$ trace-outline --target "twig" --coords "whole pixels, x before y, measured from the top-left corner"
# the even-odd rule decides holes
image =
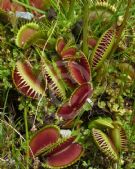
[[[52,30],[48,38],[45,43],[43,50],[43,53],[45,49],[48,43],[48,42],[51,38],[54,32],[57,25],[57,21],[56,21]]]

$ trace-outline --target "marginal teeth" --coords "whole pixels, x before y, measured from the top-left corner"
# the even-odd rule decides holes
[[[19,87],[21,88],[22,85],[25,86],[23,85],[27,86],[27,82],[25,80],[21,79],[20,78],[20,82],[18,86]]]
[[[100,59],[100,55],[98,56],[96,55],[93,61],[97,63],[98,63]]]
[[[50,92],[51,90],[54,94],[55,95],[62,99],[62,100],[65,99],[65,90],[61,83],[61,79],[59,79],[59,75],[57,76],[55,68],[51,65],[50,61],[46,58],[45,58],[42,63],[43,64],[42,69],[43,67],[43,72],[45,79],[47,79],[49,90],[50,88]]]
[[[107,49],[109,50],[108,53],[110,52],[112,45],[113,47],[114,41],[114,37],[115,35],[113,30],[111,29],[110,29],[104,33],[101,37],[96,47],[96,49],[93,53],[92,58],[92,65],[95,69],[95,67],[97,68],[103,61],[107,56]],[[109,48],[110,46],[110,50]]]
[[[34,99],[39,95],[44,93],[44,89],[43,89],[41,85],[40,87],[40,82],[35,74],[33,74],[33,72],[32,68],[27,62],[27,61],[24,62],[18,61],[16,64],[15,70],[13,72],[13,81],[17,89],[23,94]]]
[[[50,89],[53,90],[54,94],[58,95],[59,97],[63,98],[63,96],[61,92],[57,86],[53,81],[51,78],[51,77],[47,72],[46,70],[46,76],[48,76],[50,81],[49,80]]]
[[[22,89],[28,86],[28,84],[26,82],[24,85],[19,88]]]
[[[33,89],[31,87],[27,90],[27,94],[31,91],[32,93]]]
[[[104,51],[105,50],[101,47],[100,49],[100,46],[97,50],[97,52],[99,52],[103,53]]]
[[[115,5],[112,5],[107,2],[98,2],[97,1],[96,6],[101,6],[105,7],[109,9],[113,12],[116,12],[116,8]]]

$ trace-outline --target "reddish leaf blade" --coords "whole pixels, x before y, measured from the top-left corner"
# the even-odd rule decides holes
[[[44,89],[42,88],[40,80],[33,74],[32,69],[32,68],[28,62],[24,62],[24,63],[19,61],[16,63],[16,67],[14,71],[13,72],[13,81],[17,89],[23,94],[34,99],[39,97],[39,96],[44,94]]]
[[[62,139],[56,143],[57,146],[49,153],[47,155],[48,157],[61,151],[70,145],[75,141],[75,137],[68,137],[70,138]]]
[[[56,43],[56,50],[59,55],[61,55],[61,53],[65,46],[66,45],[64,39],[62,37],[58,39]]]
[[[37,34],[37,31],[31,28],[27,28],[22,34],[20,37],[20,47],[22,47],[28,40],[28,38],[29,40],[31,36],[32,37],[36,32]]]
[[[53,93],[54,95],[63,100],[66,99],[66,92],[64,87],[63,82],[60,76],[60,74],[58,70],[56,64],[54,67],[52,64],[46,57],[42,58],[42,65],[43,75],[45,78],[46,79],[47,77],[48,85],[50,89]]]
[[[24,7],[23,6],[18,4],[19,3],[12,2],[11,6],[11,10],[14,12],[18,11],[21,12],[25,12],[26,11]]]
[[[62,50],[61,55],[62,59],[69,59],[74,58],[74,57],[76,54],[77,48],[75,47],[66,47]]]
[[[61,116],[63,120],[68,120],[72,119],[77,115],[78,111],[74,108],[70,106],[68,102],[67,102],[59,108],[57,112],[57,114],[60,118]]]
[[[80,86],[75,90],[70,99],[70,104],[67,102],[58,109],[57,114],[60,117],[62,117],[62,119],[68,121],[75,118],[76,116],[79,112],[79,110],[83,105],[86,101],[88,97],[90,97],[92,94],[92,87],[91,85],[87,83],[88,84],[84,84]]]
[[[109,54],[111,51],[115,42],[115,39],[116,33],[115,29],[111,27],[112,28],[110,28],[104,32],[102,36],[99,39],[93,51],[91,58],[91,64],[93,69],[98,69]]]
[[[16,45],[23,48],[23,47],[25,48],[27,43],[36,35],[37,35],[39,29],[39,25],[33,22],[29,23],[28,23],[22,26],[19,30],[16,37]]]
[[[109,158],[113,161],[118,161],[119,157],[117,150],[112,141],[108,136],[109,135],[107,135],[102,131],[98,129],[94,128],[92,128],[92,135],[94,140],[98,147],[102,152],[103,153]]]
[[[58,141],[58,140],[60,137],[60,133],[58,128],[53,126],[48,126],[46,127],[41,130],[31,139],[30,144],[29,144],[31,149],[30,152],[30,156],[35,155],[39,155],[42,149],[44,149],[45,152],[45,147],[47,150],[47,147],[51,145],[57,141]]]
[[[61,73],[61,75],[66,84],[68,84],[69,87],[74,88],[75,88],[76,84],[76,83],[73,79],[69,74],[69,70],[67,69],[65,64],[64,61],[60,60],[59,60],[57,61],[56,62],[56,63]]]
[[[88,97],[90,97],[92,94],[93,90],[91,85],[87,83],[85,84],[84,84],[78,87],[73,93],[70,99],[70,104],[72,107],[73,108],[80,109],[86,101]]]
[[[57,153],[52,155],[51,156],[47,158],[47,164],[48,166],[53,168],[54,167],[64,168],[69,166],[73,164],[78,160],[79,160],[83,153],[83,148],[80,144],[76,143],[74,143],[70,145],[64,149]]]
[[[62,128],[66,129],[70,129],[76,126],[78,128],[80,128],[80,126],[82,123],[82,121],[81,120],[77,120],[75,123],[74,119],[73,119],[66,121],[62,126]],[[77,110],[78,113],[77,114],[80,112],[78,111]]]
[[[11,4],[10,0],[1,0],[0,3],[0,8],[6,11],[10,11],[11,9]]]
[[[84,54],[81,52],[80,54],[80,58],[78,59],[69,61],[68,66],[71,74],[75,81],[79,84],[81,84],[89,82],[91,77],[90,68],[89,62],[88,61]]]
[[[34,7],[42,10],[46,10],[50,5],[50,0],[30,0],[30,4]],[[34,12],[35,12],[35,11],[34,10]]]
[[[62,126],[62,128],[67,129],[73,128],[74,124],[74,119],[72,119],[65,121],[65,122]]]

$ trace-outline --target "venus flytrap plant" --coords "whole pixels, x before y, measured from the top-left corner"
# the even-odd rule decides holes
[[[49,168],[67,168],[65,167],[70,166],[73,164],[78,161],[83,154],[83,148],[80,144],[75,142],[75,138],[73,137],[65,138],[61,138],[59,128],[55,126],[46,126],[46,127],[39,131],[38,132],[31,140],[30,143],[31,151],[32,151],[34,155],[39,156],[39,155],[47,157],[46,158],[45,166]],[[31,157],[31,152],[30,155]]]
[[[98,32],[97,31],[97,29],[99,29],[98,33],[100,34],[104,32],[105,29],[107,29],[112,26],[112,21],[114,22],[118,20],[118,19],[115,15],[117,11],[115,5],[111,5],[108,1],[106,2],[98,2],[100,1],[93,3],[90,4],[89,15],[89,21],[91,26],[92,24],[91,28],[94,33]]]
[[[76,81],[81,85],[81,86],[77,88],[71,96],[67,109],[65,106],[67,112],[66,113],[69,117],[65,119],[71,120],[75,118],[76,114],[86,101],[88,97],[90,97],[92,93],[92,88],[90,84],[88,83],[90,80],[90,71],[89,64],[83,53],[79,53],[82,55],[78,56],[82,59],[80,63],[79,61],[78,64],[79,66],[80,64],[80,68],[78,71],[74,66],[74,68],[72,67],[71,75],[78,80]],[[27,66],[23,65],[23,63],[19,62],[18,61],[17,71],[15,70],[13,74],[14,75],[13,78],[14,82],[20,91],[21,90],[23,89],[23,91],[21,91],[25,94],[24,88],[25,90],[25,85],[29,85],[28,84],[31,86],[34,82],[33,80],[35,79],[36,81],[36,77],[33,73],[32,75],[32,71],[28,66],[29,70],[30,71],[27,71]],[[48,60],[47,60],[46,56],[42,56],[41,59],[44,66],[43,65],[43,70],[45,70],[47,77],[49,74],[49,76],[52,80],[52,82],[48,81],[48,83],[51,83],[58,86],[59,82],[54,79],[58,77],[57,76],[53,67],[49,67],[51,66],[51,62]],[[32,96],[34,99],[36,95],[34,94],[34,95],[32,94],[38,92],[37,91],[36,89],[35,92],[33,87],[30,87],[31,88],[26,91],[27,96]],[[66,59],[70,60],[73,57],[75,61],[76,59],[77,58],[73,55],[75,54],[71,52],[71,54],[67,56],[67,52],[66,55]],[[57,114],[59,114],[61,118],[62,117],[60,111],[62,111],[62,113],[64,113],[63,110],[64,106],[63,105],[61,110],[60,110],[58,110]],[[65,57],[65,52],[64,55],[61,51],[61,54],[62,58]],[[57,91],[56,87],[52,88],[51,86],[51,89],[54,89],[54,92]],[[83,95],[82,99],[79,101],[80,96],[80,95],[84,94]],[[21,76],[23,76],[23,78],[18,81],[18,74],[20,78],[22,78]],[[86,80],[85,77],[86,73],[87,73],[88,78]],[[79,72],[80,71],[81,71],[82,77],[80,77]],[[30,83],[29,76],[33,78],[32,79]],[[73,113],[69,111],[74,109],[74,113]],[[62,91],[60,87],[59,89],[59,93]],[[77,81],[80,81],[79,78],[82,78],[81,82],[79,82]],[[57,46],[57,51],[60,51],[58,47]],[[31,89],[32,93],[28,93]],[[87,68],[85,71],[85,66],[87,66]],[[24,66],[26,69],[23,70]],[[29,74],[27,74],[27,72],[31,73]],[[78,105],[78,100],[80,103]],[[39,153],[41,152],[37,153],[35,154],[41,154]],[[74,148],[74,145],[70,146],[72,147],[73,146]],[[82,58],[80,56],[84,56]],[[62,41],[58,42],[61,43],[61,42]],[[23,72],[23,73],[20,72],[24,71]],[[67,165],[69,165],[68,162]],[[18,71],[19,73],[16,72]],[[25,73],[26,70],[26,75]],[[71,109],[69,109],[70,108],[71,106]]]
[[[114,121],[110,119],[104,118],[99,118],[95,120],[91,122],[90,122],[88,127],[92,130],[92,135],[94,140],[98,147],[101,151],[103,153],[111,160],[115,162],[118,162],[120,158],[121,152],[126,150],[127,148],[127,139],[126,134],[119,121]],[[105,131],[102,131],[103,130]]]
[[[25,25],[20,28],[17,34],[16,40],[16,44],[18,47],[22,47],[26,45],[27,41],[31,40],[29,39],[31,38],[37,33],[39,29],[39,25],[35,23],[29,23]]]
[[[55,70],[54,69],[52,65],[51,67],[51,63],[46,57],[46,55],[43,59],[42,57],[42,62],[41,60],[42,64],[43,76],[48,79],[48,86],[53,93],[60,98],[64,100],[65,98],[66,100],[66,95],[65,90],[63,86],[62,82],[56,74]]]
[[[65,120],[71,120],[75,118],[76,114],[86,101],[88,97],[90,97],[92,93],[92,88],[90,83],[89,85],[90,77],[90,71],[89,64],[86,57],[81,53],[79,51],[80,55],[78,59],[82,59],[81,62],[78,62],[78,65],[80,65],[80,69],[78,71],[77,68],[73,67],[73,62],[70,63],[70,67],[72,63],[72,69],[71,74],[76,80],[79,85],[80,83],[80,85],[74,92],[71,96],[69,101],[67,107],[64,108],[63,104],[61,110],[59,109],[57,113],[61,117]],[[35,75],[32,73],[32,69],[28,65],[24,63],[18,62],[17,64],[17,68],[14,70],[13,75],[13,79],[16,86],[20,91],[30,97],[35,98],[38,90],[37,86],[33,87],[32,86],[37,80]],[[72,164],[78,160],[83,152],[83,149],[79,144],[73,143],[65,149],[61,152],[59,152],[58,156],[57,153],[56,153],[50,157],[50,155],[47,159],[47,163],[48,167],[57,167],[61,168],[66,167]],[[51,78],[52,82],[49,79],[48,83],[51,83],[53,86],[50,88],[55,90],[53,92],[57,91],[56,85],[58,87],[59,91],[57,92],[62,94],[62,90],[59,86],[60,85],[58,79],[56,82],[57,74],[55,73],[56,67],[54,70],[53,65],[53,63],[51,67],[51,62],[45,57],[47,56],[41,56],[42,64],[43,64],[43,68],[42,68],[46,75],[45,78],[47,77]],[[40,153],[47,151],[47,152],[51,150],[45,150],[44,145],[45,147],[45,145],[44,141],[40,147],[40,144],[34,145],[39,141],[35,140],[36,139],[40,139],[40,135],[44,135],[44,131],[46,131],[46,129],[44,129],[40,132],[34,137],[30,143],[31,148],[33,153],[36,155],[40,155]],[[76,60],[75,52],[67,52],[71,49],[70,46],[67,50],[66,55],[66,59],[69,60],[73,59]],[[63,156],[63,152],[64,150],[65,156],[67,159],[63,160],[66,162],[57,162],[58,158],[62,159],[60,158]],[[65,51],[64,53],[59,50],[59,47],[57,47],[57,50],[64,59],[65,59]],[[72,157],[71,154],[68,161],[68,154],[74,150],[74,154]],[[68,117],[64,118],[65,117],[61,115],[61,113],[66,113]],[[79,75],[79,71],[81,71],[82,77]],[[88,78],[84,79],[86,74],[87,73]],[[80,100],[80,95],[83,95],[82,99]],[[34,148],[35,150],[35,145],[37,149],[35,154]],[[60,42],[62,41],[58,41],[58,46]],[[62,111],[66,108],[65,112]],[[72,109],[74,112],[69,111]],[[61,49],[61,45],[60,44],[60,49]],[[64,97],[61,94],[62,98]],[[66,48],[62,48],[63,49],[62,50]],[[86,65],[87,69],[85,67]],[[56,146],[55,143],[54,146]],[[39,88],[40,90],[40,85]],[[79,100],[79,105],[78,103]]]
[[[25,95],[34,99],[39,97],[40,96],[44,95],[44,89],[41,84],[40,80],[36,77],[32,71],[32,68],[29,62],[27,61],[23,62],[19,61],[16,64],[16,66],[14,70],[13,71],[13,76],[12,74],[13,80],[13,81],[16,87],[19,91]]]
[[[32,11],[36,8],[33,20],[19,28],[17,32],[15,44],[12,39],[12,47],[14,43],[15,49],[18,53],[14,60],[17,60],[13,70],[12,77],[14,85],[20,93],[24,95],[28,105],[24,103],[19,94],[20,110],[16,112],[24,111],[24,118],[26,142],[24,149],[26,150],[25,156],[26,168],[33,167],[31,161],[36,158],[40,158],[37,166],[40,167],[40,163],[44,168],[72,168],[76,167],[81,168],[84,164],[86,168],[93,166],[99,168],[104,168],[121,160],[121,152],[125,158],[123,151],[127,151],[127,140],[125,131],[119,122],[111,119],[118,119],[118,115],[113,116],[114,110],[109,105],[109,101],[117,109],[119,105],[117,102],[122,98],[120,106],[124,108],[124,101],[127,96],[126,90],[124,91],[125,86],[122,84],[129,83],[125,78],[122,82],[118,76],[122,73],[123,78],[125,73],[132,79],[134,79],[134,67],[132,61],[128,66],[126,62],[128,60],[124,55],[122,62],[118,65],[118,69],[114,69],[113,62],[120,61],[114,53],[115,58],[107,59],[114,51],[114,47],[118,44],[117,28],[120,26],[119,36],[125,23],[125,19],[121,21],[118,12],[114,6],[109,4],[113,1],[105,2],[86,2],[72,0],[70,1],[31,1],[16,1]],[[81,20],[83,14],[83,28],[83,35],[77,43],[74,34],[71,30],[77,20]],[[107,165],[103,164],[100,167],[100,156],[103,161],[102,155],[96,157],[96,164],[94,161],[96,150],[93,145],[92,138],[106,158],[103,163],[109,162]],[[48,16],[44,19],[40,14],[47,14],[44,2],[49,3],[48,8],[52,7],[56,14],[52,21]],[[59,126],[62,128],[71,128],[71,136],[62,137]],[[31,133],[41,127],[31,138],[28,128],[32,123],[30,122],[34,121]],[[96,72],[98,76],[104,75],[105,81],[96,81],[95,76]],[[90,162],[86,164],[79,159],[84,155],[83,161],[88,158]],[[36,74],[32,65],[36,66],[41,75]],[[8,14],[1,14],[8,24]],[[100,73],[101,69],[107,69],[106,74]],[[25,57],[20,57],[20,53],[23,53]],[[52,124],[41,128],[45,124]],[[99,114],[105,117],[98,118]],[[0,43],[3,40],[0,35]],[[98,94],[97,90],[99,86],[100,90]],[[120,94],[118,98],[114,94]],[[119,56],[119,51],[115,51]],[[117,93],[119,87],[121,91]],[[7,106],[5,110],[10,110]],[[24,155],[20,155],[22,160]],[[72,165],[79,161],[77,165]],[[88,59],[91,54],[90,62]],[[123,36],[127,33],[123,32]],[[14,152],[16,146],[14,144]],[[34,52],[34,55],[29,54]],[[101,84],[104,86],[100,88]],[[89,154],[91,149],[91,156]],[[107,60],[107,66],[105,66]],[[116,104],[114,103],[116,98]],[[33,121],[33,115],[35,116]],[[127,17],[127,12],[125,18]],[[4,23],[2,19],[2,24]],[[28,143],[30,137],[30,142]]]
[[[93,136],[94,140],[101,151],[102,152],[109,158],[114,161],[118,161],[118,157],[119,159],[117,151],[114,146],[112,142],[110,140],[105,133],[98,129],[93,128],[92,131]]]
[[[115,38],[116,36],[115,32],[115,28],[111,28],[107,30],[101,37],[98,41],[96,46],[93,51],[91,58],[91,64],[93,68],[94,69],[98,69],[102,64],[106,58],[110,53],[115,42]]]
[[[16,38],[16,45],[21,48],[23,49],[27,49],[32,46],[39,46],[41,49],[44,48],[48,45],[48,43],[44,46],[45,43],[47,38],[47,34],[46,31],[45,31],[41,29],[39,24],[35,22],[31,22],[27,23],[20,27],[17,33]]]

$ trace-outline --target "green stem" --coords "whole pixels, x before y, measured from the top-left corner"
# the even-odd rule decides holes
[[[24,3],[29,6],[30,6],[29,0],[24,0]],[[31,10],[32,9],[28,8],[28,11],[31,12]]]
[[[69,12],[68,10],[67,18],[69,19],[73,17],[74,8],[75,2],[75,0],[71,0],[70,5]]]
[[[25,0],[25,4],[30,5],[29,0]]]
[[[24,120],[25,126],[26,140],[26,169],[29,169],[29,138],[28,125],[27,118],[28,120],[27,114],[28,110],[27,112],[27,105],[24,110]]]
[[[124,17],[122,25],[121,25],[119,30],[118,33],[118,37],[116,41],[115,45],[114,45],[112,50],[110,56],[114,53],[117,48],[119,41],[120,43],[122,33],[126,24],[128,18],[130,6],[131,6],[132,2],[131,0],[128,0],[128,3]]]
[[[84,3],[84,8],[83,23],[83,50],[84,54],[88,57],[88,52],[89,54],[88,47],[88,41],[87,43],[88,37],[88,29],[89,15],[89,1],[86,0]]]

